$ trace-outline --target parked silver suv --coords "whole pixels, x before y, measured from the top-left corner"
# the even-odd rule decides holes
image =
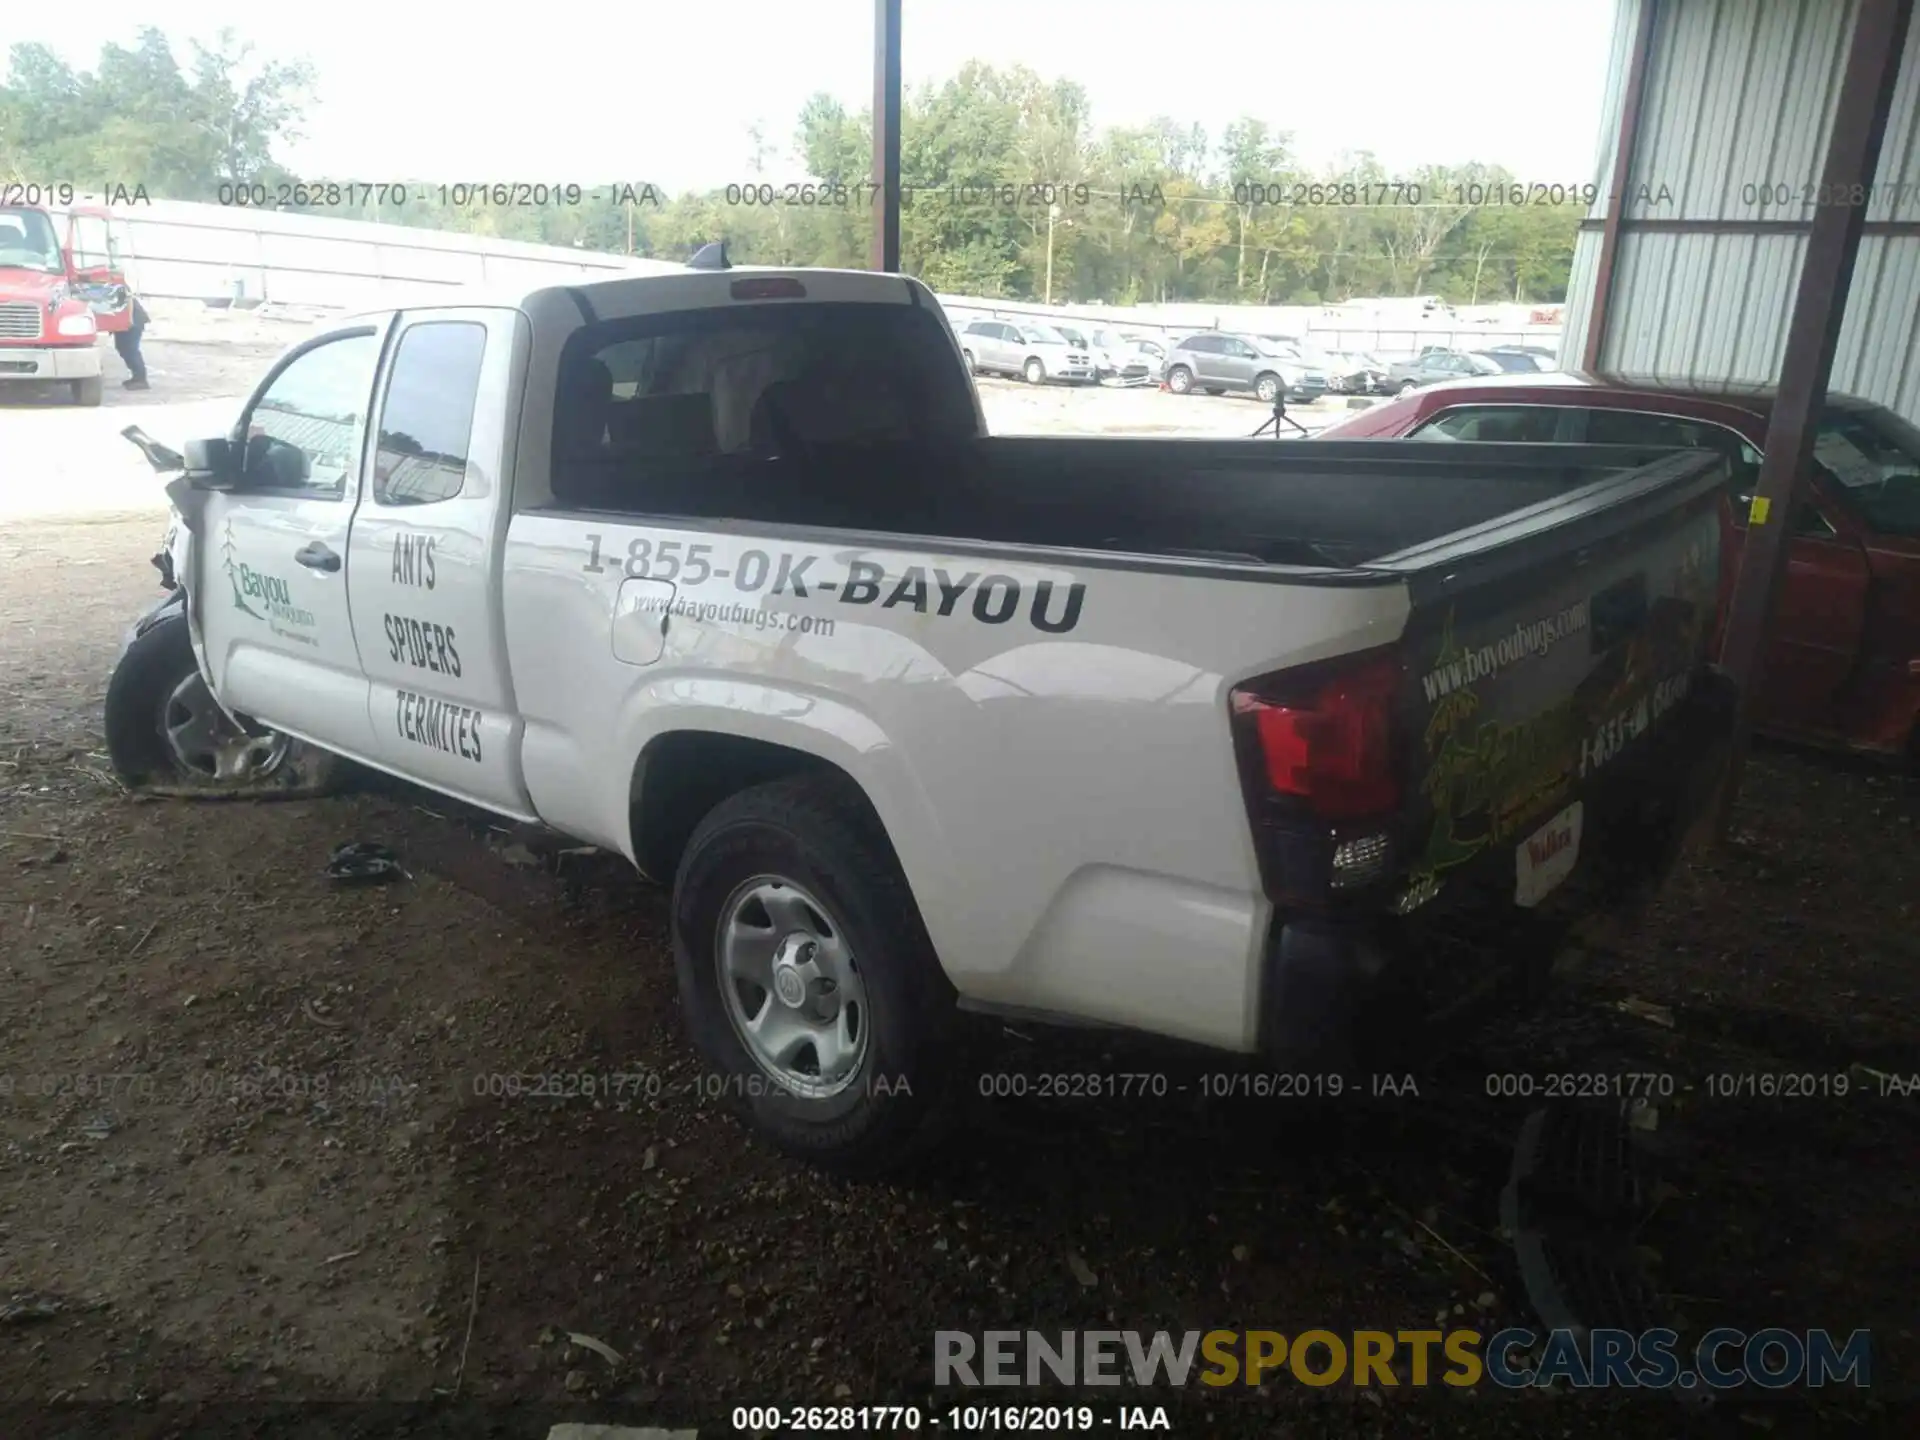
[[[1165,374],[1166,387],[1183,395],[1197,389],[1213,395],[1229,391],[1250,392],[1269,404],[1284,391],[1288,400],[1309,403],[1324,396],[1329,388],[1325,373],[1281,354],[1253,338],[1218,332],[1206,332],[1181,339],[1168,358]]]
[[[968,368],[976,373],[997,373],[1022,377],[1030,384],[1039,384],[1051,379],[1091,383],[1096,377],[1092,355],[1084,347],[1076,348],[1049,326],[982,318],[964,326],[958,334]]]

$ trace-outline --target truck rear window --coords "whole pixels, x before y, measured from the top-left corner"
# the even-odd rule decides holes
[[[824,452],[933,444],[971,438],[977,430],[972,393],[948,338],[933,315],[920,307],[875,303],[766,303],[673,313],[591,326],[571,337],[562,358],[555,409],[552,489],[557,502],[662,514],[701,512],[700,481],[746,468],[779,484]],[[800,463],[769,468],[774,459]]]

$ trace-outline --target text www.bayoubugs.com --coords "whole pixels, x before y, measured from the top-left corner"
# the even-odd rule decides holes
[[[740,624],[759,630],[832,636],[837,622],[829,618],[768,609],[737,602],[689,601],[679,595],[667,600],[651,597],[642,597],[636,608],[643,613],[662,613],[702,621],[726,622]]]
[[[1553,615],[1517,625],[1513,631],[1492,642],[1459,653],[1423,677],[1423,686],[1429,703],[1497,673],[1514,663],[1547,653],[1558,641],[1588,629],[1590,601],[1584,600]]]

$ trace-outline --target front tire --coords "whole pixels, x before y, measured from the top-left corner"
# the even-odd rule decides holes
[[[1027,384],[1038,385],[1044,382],[1046,378],[1046,370],[1043,362],[1037,357],[1031,357],[1026,361],[1023,372]]]
[[[979,371],[971,351],[963,350],[963,362],[969,374],[977,376]]]
[[[1279,394],[1280,384],[1278,377],[1270,373],[1263,373],[1256,379],[1255,388],[1256,397],[1264,403],[1271,404]]]
[[[118,777],[130,787],[205,798],[277,796],[291,798],[323,794],[335,788],[345,769],[340,757],[274,731],[243,732],[219,709],[201,676],[191,646],[186,616],[176,612],[161,618],[130,644],[111,675],[105,703],[104,726],[109,758]]]
[[[839,777],[802,776],[747,789],[720,803],[698,826],[682,858],[674,886],[672,936],[679,990],[692,1038],[752,1127],[787,1154],[845,1173],[870,1174],[893,1168],[919,1153],[937,1132],[948,1074],[953,998],[891,847],[864,797]]]
[[[104,380],[100,375],[71,381],[72,400],[78,406],[91,408],[101,406],[103,402]]]
[[[1410,379],[1400,383],[1397,389],[1397,395],[1404,396],[1410,394],[1418,388],[1417,382]]]
[[[1194,377],[1192,371],[1184,366],[1176,366],[1167,372],[1167,386],[1173,393],[1184,395],[1191,391]]]

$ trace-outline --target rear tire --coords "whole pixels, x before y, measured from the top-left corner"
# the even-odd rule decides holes
[[[1189,393],[1193,386],[1193,372],[1186,367],[1176,365],[1167,372],[1167,386],[1174,393],[1184,395]]]
[[[1046,378],[1046,370],[1043,362],[1037,357],[1031,357],[1026,361],[1023,372],[1027,384],[1038,385],[1044,382]]]
[[[98,407],[103,404],[104,380],[99,376],[74,380],[70,382],[73,402],[82,407]]]
[[[691,1037],[753,1129],[789,1155],[847,1174],[872,1174],[895,1168],[920,1153],[938,1132],[949,1077],[954,1000],[890,844],[864,798],[842,777],[792,777],[739,792],[717,805],[696,828],[679,865],[672,901],[672,939],[680,994]],[[778,1039],[798,1031],[820,1037],[785,1046]],[[762,1058],[776,1048],[789,1055],[784,1064]],[[858,1003],[858,1026],[843,1021]]]
[[[160,620],[131,643],[111,675],[105,703],[104,726],[109,758],[118,777],[130,787],[202,798],[311,797],[332,791],[345,773],[345,761],[330,752],[264,729],[256,736],[239,732],[212,702],[192,651],[186,616],[175,612]],[[185,757],[194,748],[177,737],[195,710],[217,719],[221,738],[241,750],[251,749],[261,762],[247,772],[218,776],[212,763],[199,767]]]

